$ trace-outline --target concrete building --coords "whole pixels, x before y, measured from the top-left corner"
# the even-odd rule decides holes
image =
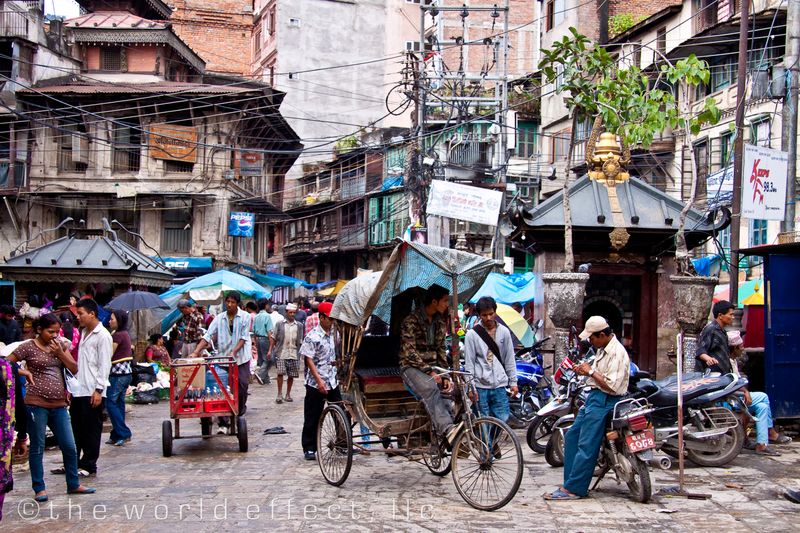
[[[119,237],[148,255],[213,259],[218,267],[240,263],[263,269],[270,249],[267,221],[279,215],[283,179],[303,145],[279,112],[283,94],[258,81],[207,76],[204,61],[176,35],[169,23],[143,18],[157,1],[149,0],[112,11],[91,12],[63,23],[79,67],[78,72],[16,88],[17,104],[26,115],[28,178],[15,203],[7,205],[19,231],[6,231],[1,256],[31,248],[68,233],[72,228],[102,229],[105,217]],[[229,224],[233,220],[245,227],[247,236],[234,236]],[[235,213],[247,213],[243,225]]]
[[[300,198],[301,187],[298,180],[310,167],[303,168],[304,164],[331,160],[336,140],[375,128],[408,127],[410,120],[408,97],[402,91],[403,72],[405,65],[405,53],[419,41],[419,3],[402,0],[367,0],[356,2],[345,2],[326,0],[256,0],[254,11],[253,52],[252,73],[287,94],[284,104],[284,112],[289,122],[305,143],[305,151],[289,174],[286,196],[288,201]]]

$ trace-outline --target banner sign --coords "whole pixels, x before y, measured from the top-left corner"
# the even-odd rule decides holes
[[[158,159],[195,163],[197,158],[197,131],[195,127],[166,124],[151,124],[148,129],[148,144],[151,157]]]
[[[228,235],[234,237],[254,237],[255,217],[255,213],[237,212],[231,212],[228,227]]]
[[[262,176],[263,174],[264,153],[262,152],[242,150],[237,150],[237,157],[240,176]]]
[[[212,257],[162,257],[165,266],[178,273],[209,273],[213,271]],[[155,260],[160,262],[158,257],[150,257]]]
[[[788,153],[759,146],[745,145],[742,178],[742,193],[741,216],[752,219],[779,220],[784,220],[787,189],[788,159]]]
[[[503,196],[503,192],[439,180],[432,180],[427,209],[428,214],[458,219],[493,226],[497,226]]]
[[[714,209],[723,206],[730,206],[732,203],[733,189],[734,165],[732,164],[727,167],[711,174],[706,177],[707,187],[708,209]]]

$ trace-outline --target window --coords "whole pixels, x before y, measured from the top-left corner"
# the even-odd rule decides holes
[[[770,146],[771,124],[769,119],[764,119],[751,122],[751,134],[750,143],[757,146],[768,147]]]
[[[8,158],[10,150],[11,142],[11,124],[8,122],[0,122],[0,158]]]
[[[72,124],[62,122],[60,125],[61,130],[56,130],[56,140],[58,147],[58,170],[62,172],[85,172],[87,168],[88,158],[88,140],[85,127],[83,123]]]
[[[18,63],[19,69],[19,76],[24,79],[31,81],[33,81],[34,49],[27,46],[21,45],[19,51],[19,59]]]
[[[723,255],[723,259],[721,269],[726,272],[729,270],[730,254],[730,249],[731,235],[730,226],[728,226],[718,234],[718,239],[720,248]]]
[[[342,227],[361,225],[364,221],[364,204],[360,201],[356,201],[356,202],[343,206],[341,211],[342,215]]]
[[[737,76],[737,60],[734,58],[730,58],[721,63],[710,67],[711,73],[711,79],[710,86],[711,92],[715,92],[732,85],[736,82]]]
[[[276,33],[276,8],[274,7],[269,10],[267,21],[267,25],[268,33],[271,37]]]
[[[546,31],[552,30],[554,28],[564,21],[565,17],[565,0],[548,0],[546,6]]]
[[[732,132],[721,134],[720,139],[720,168],[724,168],[732,163],[733,146],[734,138],[734,133]]]
[[[569,131],[556,133],[552,140],[552,157],[551,162],[555,163],[564,161],[565,162],[568,155],[571,132]]]
[[[768,234],[767,230],[768,224],[768,220],[753,219],[750,223],[750,237],[749,241],[750,246],[766,245],[768,242],[767,236]]]
[[[122,49],[118,47],[102,47],[100,50],[100,70],[105,71],[122,71]]]
[[[258,56],[258,54],[259,56],[261,51],[262,37],[262,32],[260,28],[255,32],[254,39],[254,55]]]
[[[657,30],[656,45],[656,50],[662,54],[666,54],[666,44],[667,28],[663,27]],[[660,57],[656,58],[656,62],[658,62],[662,59]]]
[[[697,175],[697,183],[696,198],[704,198],[706,194],[707,188],[706,179],[709,173],[709,156],[708,141],[704,140],[694,145],[696,169]]]
[[[269,84],[274,87],[275,83],[275,64],[273,63],[268,66]]]
[[[518,124],[516,153],[518,157],[525,158],[533,157],[537,152],[538,124],[526,121],[519,121]]]
[[[191,201],[175,200],[165,201],[163,206],[162,217],[162,224],[161,253],[176,253],[189,254],[191,249],[191,224],[192,218]]]
[[[192,173],[194,167],[194,163],[181,161],[176,161],[164,160],[164,173]]]
[[[140,167],[141,137],[141,132],[138,124],[116,122],[112,125],[113,129],[113,171],[122,172],[137,172]]]

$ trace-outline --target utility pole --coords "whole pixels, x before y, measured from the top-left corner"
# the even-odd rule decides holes
[[[784,62],[786,81],[786,90],[782,114],[782,136],[781,147],[782,151],[788,152],[787,193],[787,202],[784,221],[781,226],[781,232],[795,232],[795,224],[797,193],[797,165],[798,105],[798,90],[800,90],[800,42],[800,0],[788,0],[786,47]]]
[[[731,234],[730,301],[735,307],[738,302],[739,251],[740,245],[741,207],[744,142],[744,124],[747,71],[747,61],[750,0],[742,0],[739,39],[739,47],[736,108],[735,120],[736,134],[734,149],[734,156],[735,157],[732,207]]]

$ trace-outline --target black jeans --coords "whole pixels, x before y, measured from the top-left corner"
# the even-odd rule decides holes
[[[338,387],[328,391],[327,395],[321,394],[318,389],[305,385],[306,391],[304,406],[304,424],[301,438],[303,451],[317,451],[317,430],[322,412],[327,402],[341,402],[342,398]]]
[[[70,416],[78,457],[78,467],[91,473],[97,473],[97,460],[99,456],[103,425],[102,416],[102,403],[97,407],[91,407],[91,396],[72,397],[70,408]]]

